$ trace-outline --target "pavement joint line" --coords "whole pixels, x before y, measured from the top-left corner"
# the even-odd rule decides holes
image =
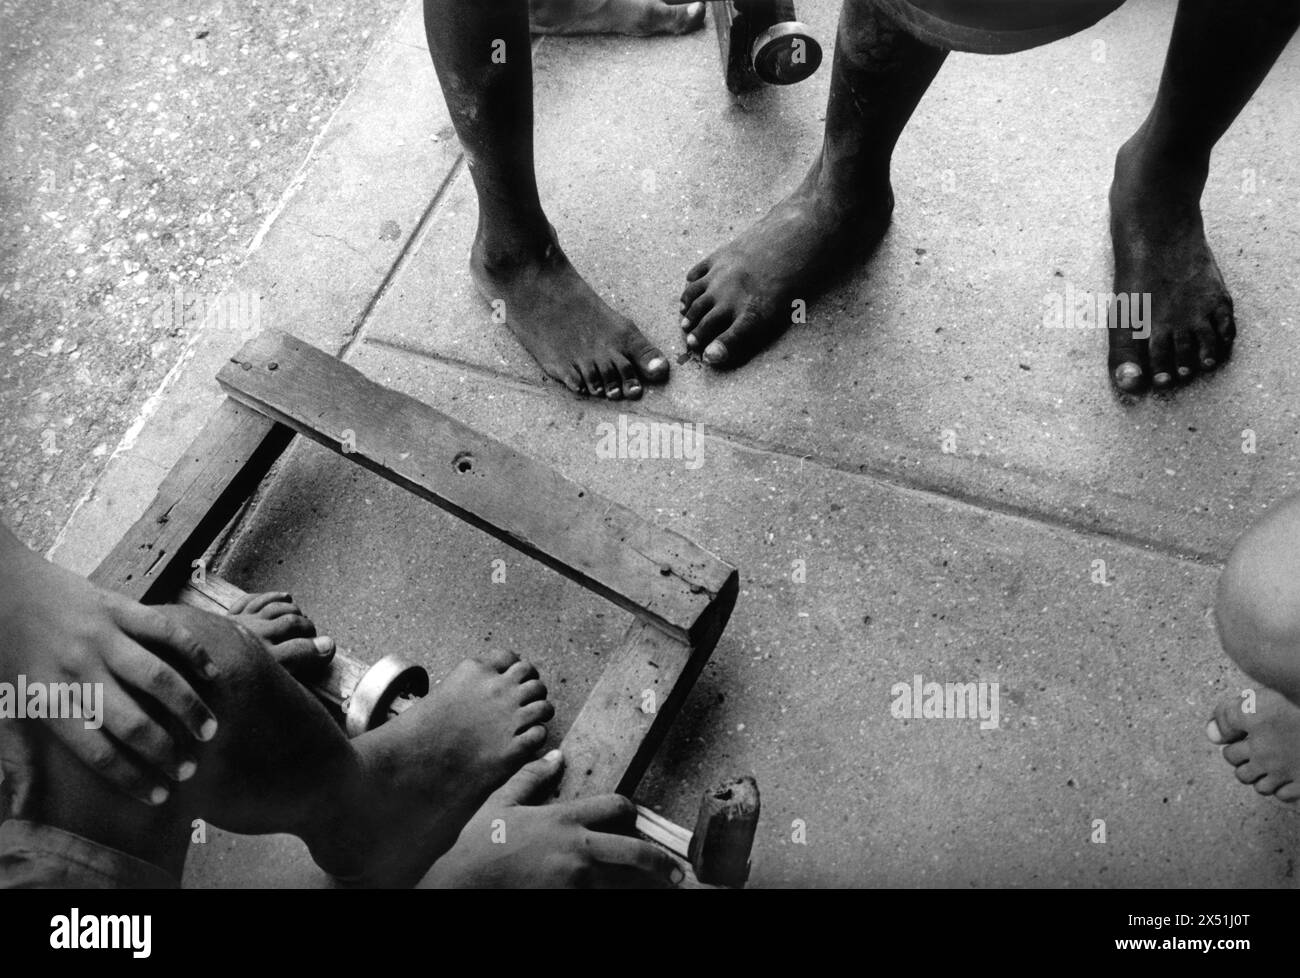
[[[353,347],[362,338],[377,305],[389,290],[393,282],[418,250],[430,228],[431,219],[446,196],[449,190],[465,168],[465,152],[457,156],[443,181],[433,195],[415,227],[404,243],[402,248],[359,315],[351,334],[342,345],[337,355],[338,359],[345,360]]]
[[[992,500],[980,494],[952,493],[922,479],[908,479],[870,463],[848,463],[823,455],[797,451],[785,445],[747,436],[726,427],[710,424],[714,435],[740,450],[808,462],[846,475],[863,478],[930,499],[959,505],[984,513],[992,513],[1033,524],[1109,542],[1204,569],[1221,569],[1226,560],[1226,555],[1186,549],[1164,542],[1121,530],[1100,529],[1031,508]],[[514,389],[533,393],[550,392],[550,385],[525,380],[483,365],[453,357],[437,355],[400,342],[381,338],[365,338],[366,344],[402,353],[449,368],[462,369]],[[626,413],[670,423],[700,423],[671,413],[630,407],[645,402],[604,401],[600,404],[619,404]]]

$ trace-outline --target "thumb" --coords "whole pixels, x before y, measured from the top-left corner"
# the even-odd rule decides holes
[[[541,758],[533,761],[523,767],[512,776],[494,795],[496,801],[504,805],[538,804],[543,802],[546,790],[553,786],[564,765],[563,757],[560,749],[553,749]]]

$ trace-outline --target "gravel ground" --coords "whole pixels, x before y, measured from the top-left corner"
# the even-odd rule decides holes
[[[256,232],[275,207],[311,146],[401,7],[404,0],[192,0],[0,0],[0,495],[3,519],[30,545],[43,550],[52,542],[76,502],[90,487],[141,407],[176,361],[195,325],[193,312],[225,289]],[[176,315],[178,291],[190,314]]]

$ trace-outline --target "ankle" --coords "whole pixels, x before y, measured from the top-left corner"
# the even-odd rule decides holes
[[[1180,143],[1148,119],[1120,149],[1117,155],[1117,171],[1123,171],[1146,183],[1177,189],[1194,191],[1198,198],[1208,178],[1210,155],[1208,150]]]
[[[552,260],[559,251],[558,243],[548,226],[544,233],[533,232],[528,234],[494,232],[488,233],[481,229],[475,239],[471,251],[474,262],[490,274],[510,274],[529,267],[534,267]]]

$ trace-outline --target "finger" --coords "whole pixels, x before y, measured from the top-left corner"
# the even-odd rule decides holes
[[[636,806],[626,797],[615,793],[574,800],[560,804],[561,814],[579,824],[591,829],[623,830],[631,832],[636,820]]]
[[[162,659],[124,636],[118,636],[104,649],[104,659],[114,676],[120,681],[149,696],[173,716],[199,741],[208,741],[216,732],[216,717],[186,680]]]
[[[500,788],[492,796],[497,803],[507,805],[531,804],[543,802],[548,791],[554,784],[564,766],[562,752],[558,749],[554,749],[541,758],[523,766]]]
[[[484,652],[480,657],[480,661],[489,666],[498,672],[504,673],[519,661],[519,657],[510,651],[499,648],[494,648]]]
[[[165,774],[174,781],[183,781],[192,776],[196,765],[166,729],[149,715],[124,691],[117,686],[105,686],[103,702],[103,727],[114,739],[135,753],[145,765]]]
[[[684,879],[684,873],[674,858],[661,848],[643,840],[600,832],[587,832],[583,838],[585,849],[592,859],[606,868],[631,870],[643,878],[645,885],[678,884]]]
[[[220,673],[206,651],[189,630],[163,611],[128,600],[110,602],[109,612],[114,621],[132,638],[144,645],[163,648],[174,653],[208,679],[216,679]]]
[[[132,758],[107,736],[104,729],[88,730],[81,724],[62,724],[61,731],[63,741],[80,761],[105,780],[127,794],[148,805],[155,806],[163,804],[170,795],[170,790],[160,777],[147,770],[142,764]]]

